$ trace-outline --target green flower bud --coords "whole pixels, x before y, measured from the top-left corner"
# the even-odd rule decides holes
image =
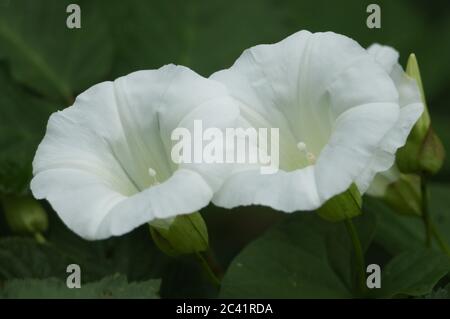
[[[7,222],[10,228],[14,233],[23,234],[31,234],[37,236],[48,229],[48,218],[47,214],[39,202],[30,196],[17,196],[9,195],[1,198],[3,208]]]
[[[383,199],[386,204],[391,207],[394,212],[404,215],[417,216],[421,216],[421,201],[422,199],[420,187],[420,177],[416,175],[408,175],[402,174],[399,179],[387,186]]]
[[[352,218],[361,214],[361,210],[362,202],[361,195],[355,184],[351,184],[353,185],[346,191],[332,198],[323,204],[317,211],[320,217],[328,221],[333,222],[338,222],[343,220]]]
[[[197,212],[189,215],[180,215],[170,220],[161,220],[150,223],[150,231],[153,239],[157,246],[165,253],[170,256],[176,256],[201,252],[207,250],[209,245],[207,227],[200,213]]]
[[[409,77],[415,80],[420,92],[421,99],[424,106],[424,112],[416,123],[412,131],[419,136],[424,137],[429,128],[431,121],[428,109],[426,102],[424,90],[419,67],[417,59],[414,53],[409,56],[407,64],[406,73]]]
[[[414,126],[409,136],[405,145],[397,153],[397,164],[399,168],[403,173],[430,174],[434,174],[439,171],[443,163],[445,152],[442,143],[439,138],[434,132],[431,126],[431,122],[429,112],[427,106],[419,68],[417,60],[414,54],[411,54],[408,60],[406,74],[415,80],[419,88],[422,101],[424,105],[424,112]]]

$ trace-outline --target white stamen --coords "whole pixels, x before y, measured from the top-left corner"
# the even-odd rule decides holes
[[[310,164],[314,164],[316,160],[316,158],[314,154],[310,152],[308,152],[306,156],[308,161]]]
[[[156,175],[156,171],[152,168],[148,168],[148,173],[151,177],[155,177]]]
[[[157,173],[156,172],[153,168],[148,168],[148,172],[149,176],[153,179],[153,184],[151,185],[158,185],[159,183],[158,179],[156,177]]]
[[[306,151],[306,144],[304,142],[300,142],[297,144],[297,148],[302,152]]]
[[[308,164],[314,164],[316,160],[316,158],[314,154],[308,151],[307,146],[305,142],[300,142],[296,145],[298,149],[302,154],[303,157],[304,155]]]

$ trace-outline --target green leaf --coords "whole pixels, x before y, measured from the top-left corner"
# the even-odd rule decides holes
[[[160,252],[153,242],[146,226],[144,226],[120,238],[115,238],[108,240],[107,246],[110,248],[107,256],[113,269],[117,272],[124,274],[131,280],[146,280],[152,278],[160,278],[170,259]]]
[[[0,240],[0,279],[25,278],[45,278],[52,277],[65,278],[66,274],[66,267],[75,261],[49,245],[38,244],[35,240],[20,238],[7,238]]]
[[[86,241],[74,235],[69,242],[62,237],[52,234],[48,238],[58,239],[56,243],[40,244],[33,240],[24,238],[8,238],[0,240],[0,280],[31,278],[38,279],[44,279],[52,277],[64,279],[68,276],[66,269],[69,264],[78,264],[81,269],[81,282],[86,283],[98,280],[106,276],[117,274],[122,274],[132,281],[140,281],[161,277],[168,261],[152,243],[147,228],[143,227],[125,236],[108,240],[93,242]]]
[[[152,240],[147,226],[143,226],[123,236],[111,238],[106,240],[96,241],[88,241],[83,239],[71,231],[61,222],[56,213],[49,214],[49,220],[50,224],[49,231],[46,235],[48,240],[60,251],[64,252],[79,264],[82,270],[82,282],[88,282],[98,280],[106,276],[117,273],[124,274],[129,280],[136,281],[140,281],[155,278],[160,278],[169,261],[167,257],[156,247]]]
[[[160,294],[162,298],[217,298],[218,290],[208,277],[204,270],[193,256],[182,256],[171,260],[164,269]]]
[[[81,288],[68,288],[65,282],[54,278],[39,280],[34,279],[16,280],[12,280],[5,283],[3,289],[0,289],[0,297],[16,299],[28,299],[32,298],[45,299],[52,299],[56,298],[61,299],[87,298],[92,299],[118,298],[122,299],[129,298],[137,298],[154,299],[158,298],[158,293],[160,284],[160,280],[150,280],[142,282],[138,282],[128,283],[126,277],[117,275],[105,278],[97,282],[82,285]]]
[[[424,296],[423,297],[423,298],[428,299],[450,299],[450,284],[446,284],[448,285],[443,288],[439,288]]]
[[[425,237],[424,228],[422,220],[413,216],[405,216],[398,214],[393,211],[385,204],[379,200],[370,197],[366,197],[363,202],[363,211],[372,213],[377,215],[378,225],[375,236],[375,241],[381,244],[391,255],[395,255],[406,250],[415,248],[416,247],[424,247],[425,241]]]
[[[47,121],[50,114],[57,109],[55,105],[41,99],[34,97],[18,86],[13,84],[7,74],[4,65],[0,64],[0,176],[0,193],[27,193],[32,170],[31,166],[31,162],[38,144],[43,137]]]
[[[69,29],[66,25],[66,20],[69,15],[66,11],[67,6],[75,1],[68,0],[16,0],[11,1],[0,10],[0,56],[4,56],[10,64],[14,79],[44,95],[68,103],[72,102],[74,95],[101,80],[109,71],[111,66],[113,50],[107,23],[102,16],[102,12],[94,8],[91,1],[76,1],[81,6],[81,29]]]
[[[404,251],[425,247],[425,229],[421,218],[397,214],[386,205],[379,200],[367,196],[364,200],[363,211],[370,212],[377,215],[378,225],[375,236],[375,241],[379,243],[392,255],[396,255]],[[436,184],[430,184],[430,213],[434,222],[448,244],[450,241],[450,211],[448,208],[448,199],[450,195],[450,186],[445,184]],[[433,248],[437,251],[440,249],[434,241]]]
[[[448,204],[449,203],[450,189],[450,184],[444,184],[436,183],[430,185],[430,213],[435,224],[439,231],[442,235],[445,241],[450,245],[450,208]]]
[[[408,251],[401,254],[392,259],[386,266],[382,272],[381,289],[378,293],[378,297],[389,298],[398,295],[419,296],[429,293],[440,279],[450,272],[450,258],[438,252],[425,249]]]
[[[223,280],[220,296],[226,298],[343,298],[355,296],[352,280],[354,272],[353,265],[353,250],[343,223],[329,223],[322,220],[316,214],[298,213],[291,216],[245,248],[232,262]],[[371,215],[366,214],[354,219],[364,246],[367,248],[372,236],[375,221]]]

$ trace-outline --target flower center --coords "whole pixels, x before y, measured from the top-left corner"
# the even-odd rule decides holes
[[[307,166],[315,164],[316,160],[316,158],[314,154],[308,150],[306,143],[305,143],[301,141],[298,144],[297,142],[297,147],[301,154],[302,154],[301,159],[301,165],[306,167]]]
[[[157,174],[157,173],[153,168],[149,167],[148,169],[148,173],[150,177],[151,177],[153,181],[151,185],[151,186],[158,185],[159,183],[159,182],[156,176]]]

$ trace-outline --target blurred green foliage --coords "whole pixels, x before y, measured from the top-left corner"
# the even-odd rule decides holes
[[[7,282],[0,295],[0,297],[7,298],[30,298],[43,299],[47,298],[60,299],[73,299],[77,298],[82,299],[109,299],[113,298],[126,299],[137,299],[141,298],[150,299],[158,298],[158,293],[160,284],[159,280],[149,280],[144,282],[134,283],[128,283],[124,276],[116,275],[117,276],[106,277],[97,282],[93,282],[83,286],[78,289],[67,289],[66,283],[53,278],[40,280],[25,280],[15,279]]]
[[[6,194],[23,195],[27,193],[33,155],[44,133],[47,120],[51,113],[69,106],[77,95],[95,83],[113,79],[137,70],[161,67],[167,63],[183,64],[205,76],[231,65],[243,50],[256,44],[276,42],[301,29],[313,31],[332,31],[350,36],[365,47],[375,42],[394,46],[400,53],[403,66],[410,52],[416,53],[420,63],[424,86],[434,128],[446,147],[450,151],[450,62],[450,7],[447,0],[428,2],[416,0],[380,1],[350,0],[344,1],[308,0],[205,0],[131,1],[33,0],[0,0],[0,196]],[[225,269],[232,261],[220,296],[329,297],[343,297],[352,295],[350,262],[353,257],[345,247],[349,244],[345,238],[335,241],[339,248],[331,249],[321,241],[341,226],[325,225],[314,216],[300,213],[290,217],[267,208],[251,207],[234,209],[231,213],[211,205],[203,210],[216,256]],[[218,295],[218,291],[210,285],[198,266],[191,258],[169,259],[156,249],[145,226],[123,237],[96,242],[86,242],[69,231],[47,205],[50,221],[46,245],[39,245],[33,239],[14,238],[0,210],[0,281],[9,280],[4,295],[20,297],[36,290],[44,296],[65,295],[57,278],[64,281],[66,265],[74,261],[82,266],[82,283],[97,281],[117,273],[126,276],[130,282],[162,278],[160,293],[161,297],[209,297]],[[367,198],[365,205],[366,214],[358,218],[374,227],[374,238],[363,222],[359,223],[359,231],[366,235],[367,259],[386,264],[393,258],[397,264],[405,263],[403,255],[424,245],[423,226],[420,221],[396,215],[381,203]],[[384,296],[426,294],[445,273],[438,253],[428,251],[414,256],[418,264],[425,260],[436,260],[439,266],[416,270],[412,278],[420,277],[418,288],[403,277],[383,290]],[[447,158],[432,190],[432,214],[450,242],[450,214],[448,210],[450,194],[450,162]],[[66,29],[66,6],[70,3],[80,4],[82,14],[82,29]],[[368,3],[378,3],[381,7],[381,29],[367,29],[366,24]],[[115,284],[127,289],[127,279],[109,279],[106,284],[116,296]],[[105,281],[85,287],[86,296],[98,296],[96,285],[105,286]],[[262,233],[275,223],[291,218],[274,227],[261,238]],[[140,287],[134,287],[128,296],[135,296]],[[243,247],[260,236],[260,238],[242,251]],[[311,264],[302,264],[305,258],[311,258]],[[439,287],[435,295],[445,295]],[[26,282],[15,279],[35,278]],[[321,286],[320,279],[329,279]],[[147,282],[153,287],[159,283]],[[123,289],[117,296],[124,296]]]

